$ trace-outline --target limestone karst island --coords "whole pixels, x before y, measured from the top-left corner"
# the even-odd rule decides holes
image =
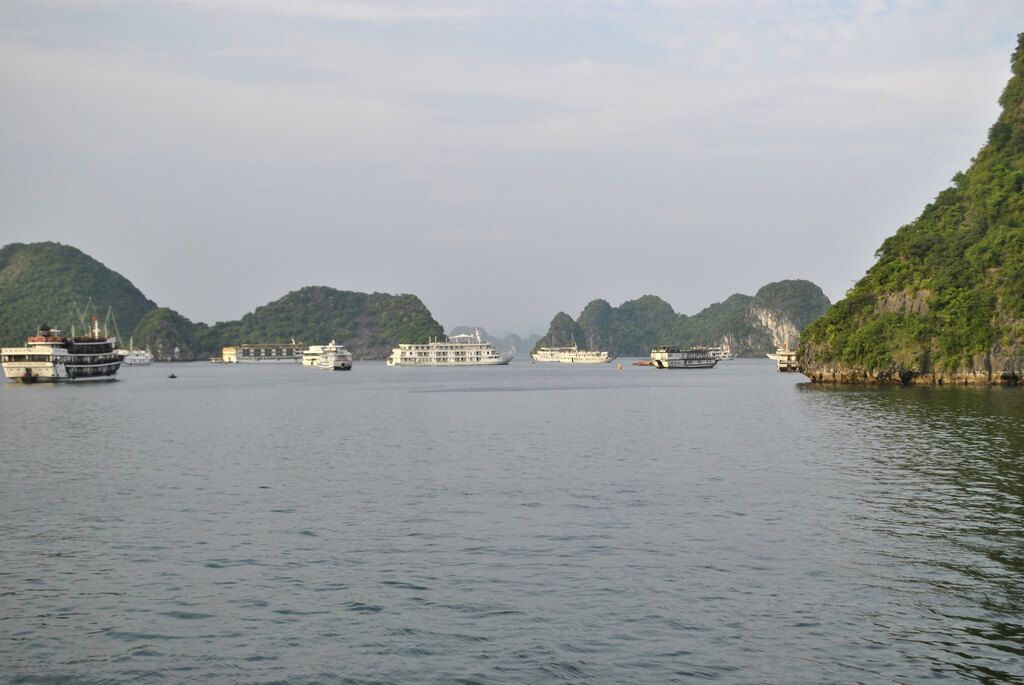
[[[815,381],[849,383],[956,384],[1017,384],[1024,376],[1024,37],[1021,33],[1012,60],[1012,76],[999,101],[1002,111],[988,133],[988,140],[965,172],[954,173],[951,186],[941,191],[914,222],[902,227],[877,250],[878,261],[856,285],[802,336],[798,357],[803,373]]]

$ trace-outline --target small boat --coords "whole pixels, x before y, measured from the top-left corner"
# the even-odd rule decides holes
[[[176,375],[172,373],[173,374],[169,374],[168,377],[170,379],[176,379],[177,377]]]

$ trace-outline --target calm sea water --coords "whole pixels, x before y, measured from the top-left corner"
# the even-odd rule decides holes
[[[843,389],[811,387],[798,375],[776,373],[769,361],[736,360],[709,371],[659,371],[640,367],[535,365],[521,359],[506,367],[463,369],[389,369],[381,362],[361,362],[348,374],[291,366],[160,365],[122,369],[118,381],[100,385],[0,387],[0,671],[5,682],[449,683],[640,682],[815,683],[1024,682],[1024,393],[1019,389]]]

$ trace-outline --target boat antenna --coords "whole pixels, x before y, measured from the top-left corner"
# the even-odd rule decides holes
[[[108,306],[107,319],[108,321],[112,321],[114,326],[115,330],[116,339],[120,341],[122,337],[120,333],[112,307],[112,305]],[[107,327],[107,322],[105,322],[105,330]],[[108,330],[107,332],[107,337],[109,337]]]

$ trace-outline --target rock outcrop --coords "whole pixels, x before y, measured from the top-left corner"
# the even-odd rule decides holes
[[[878,261],[841,301],[806,330],[797,356],[804,374],[817,382],[931,384],[1018,384],[1024,375],[1024,37],[1021,33],[1012,61],[1013,74],[1001,98],[1002,112],[989,132],[988,140],[966,172],[954,175],[952,186],[941,191],[916,220],[886,240],[876,254]]]

